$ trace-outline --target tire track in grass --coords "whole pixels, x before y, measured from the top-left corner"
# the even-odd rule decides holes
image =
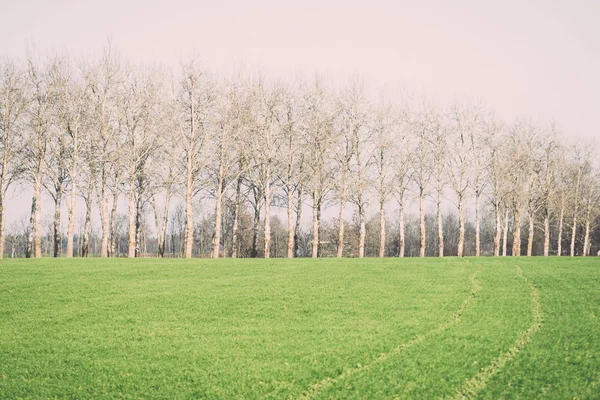
[[[531,310],[533,318],[533,323],[529,328],[521,333],[515,344],[485,367],[476,375],[470,379],[466,380],[456,395],[451,398],[455,400],[474,398],[486,385],[488,380],[490,379],[509,362],[515,358],[527,345],[533,336],[540,328],[543,324],[543,316],[541,306],[539,290],[524,276],[521,268],[517,264],[516,268],[518,276],[531,288]]]
[[[338,382],[346,378],[359,372],[366,371],[390,357],[401,352],[406,349],[425,340],[431,336],[438,334],[461,321],[463,315],[473,300],[475,296],[481,289],[481,284],[477,281],[476,276],[481,270],[481,265],[469,278],[471,282],[471,292],[454,314],[450,320],[435,328],[423,334],[415,336],[407,342],[400,344],[392,350],[386,353],[382,353],[376,358],[370,362],[364,365],[357,364],[356,367],[344,371],[339,375],[332,378],[328,377],[319,381],[313,385],[298,398],[301,400],[312,399],[321,391],[332,386]]]

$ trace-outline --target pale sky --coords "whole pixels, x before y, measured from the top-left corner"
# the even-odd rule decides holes
[[[369,1],[230,1],[171,1],[0,0],[0,55],[22,58],[32,41],[41,51],[66,50],[78,58],[100,53],[108,38],[127,59],[138,62],[158,62],[177,67],[177,60],[194,52],[215,72],[232,70],[242,65],[251,70],[258,68],[275,76],[318,72],[339,80],[358,74],[373,86],[391,91],[405,87],[409,92],[426,93],[443,104],[455,97],[477,99],[496,110],[497,115],[509,121],[515,116],[526,115],[542,123],[555,118],[566,135],[600,139],[599,115],[600,109],[600,0],[541,0]]]
[[[600,137],[596,114],[600,109],[600,2],[593,0],[496,1],[476,0],[436,1],[273,1],[209,1],[138,1],[0,0],[3,4],[0,16],[0,54],[21,57],[32,41],[40,50],[67,50],[77,57],[100,53],[109,36],[125,57],[135,61],[161,62],[176,67],[178,59],[196,52],[214,71],[231,70],[242,65],[274,75],[292,75],[300,70],[309,73],[319,72],[338,79],[358,74],[374,86],[392,90],[402,87],[410,92],[425,93],[444,103],[454,97],[479,99],[507,120],[524,114],[542,122],[554,118],[568,135]]]

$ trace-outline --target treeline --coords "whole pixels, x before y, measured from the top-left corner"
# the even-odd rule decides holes
[[[44,253],[56,256],[146,256],[276,257],[447,255],[588,255],[597,250],[600,207],[600,178],[595,145],[578,142],[569,144],[555,123],[540,124],[523,117],[508,123],[498,120],[491,110],[479,104],[455,102],[443,108],[425,100],[415,101],[408,96],[372,100],[361,81],[355,78],[341,87],[328,87],[320,79],[280,81],[245,73],[219,79],[193,59],[183,62],[177,75],[159,67],[130,65],[109,46],[98,59],[74,60],[60,53],[46,58],[32,54],[24,60],[5,59],[0,60],[0,255],[39,257]],[[6,193],[17,184],[33,188],[30,217],[6,231]],[[48,193],[54,204],[49,222],[42,223],[42,191]],[[302,229],[302,212],[311,214],[311,230]],[[119,212],[119,198],[128,204],[126,216]],[[66,231],[62,231],[61,212],[67,211]],[[336,212],[335,218],[322,218],[325,210]],[[91,229],[97,214],[100,222],[98,231]]]

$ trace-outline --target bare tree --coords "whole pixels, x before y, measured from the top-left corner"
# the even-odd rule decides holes
[[[411,152],[412,170],[411,178],[416,187],[419,204],[419,215],[420,237],[419,256],[424,258],[425,254],[426,239],[425,220],[425,198],[429,192],[429,187],[433,172],[431,168],[433,156],[429,144],[429,139],[431,135],[439,129],[439,119],[435,110],[431,104],[425,103],[418,112],[413,112],[409,124],[409,128],[411,132],[412,146]]]
[[[183,185],[185,192],[185,214],[184,257],[188,258],[192,257],[192,250],[194,234],[193,211],[193,199],[199,191],[198,182],[201,174],[204,170],[209,158],[207,153],[210,129],[209,124],[209,116],[210,108],[214,100],[213,84],[207,79],[206,74],[199,69],[197,61],[192,59],[186,63],[182,63],[182,77],[180,83],[180,92],[178,98],[180,110],[180,118],[178,127],[182,157],[184,164],[184,180]]]
[[[332,176],[334,169],[331,161],[334,134],[333,125],[334,115],[328,102],[327,97],[320,81],[316,79],[313,87],[306,95],[304,103],[306,110],[306,117],[304,121],[303,131],[307,155],[306,164],[308,168],[308,172],[312,177],[312,188],[313,228],[312,257],[316,258],[319,253],[319,231],[321,219],[321,211],[332,188]]]
[[[398,124],[391,104],[381,103],[375,112],[374,125],[376,146],[375,151],[375,164],[377,171],[377,189],[379,206],[380,230],[379,257],[385,257],[386,237],[386,227],[385,206],[390,197],[393,193],[394,176],[395,170],[393,162],[393,133]]]
[[[465,231],[465,203],[471,186],[472,174],[473,147],[470,138],[480,130],[482,116],[479,107],[472,105],[466,106],[455,103],[451,108],[450,114],[451,126],[449,160],[448,170],[450,177],[450,182],[455,194],[456,198],[459,215],[459,233],[457,255],[461,258],[464,253]]]
[[[366,100],[364,84],[359,81],[353,81],[349,87],[346,95],[347,99],[342,109],[342,114],[350,136],[353,155],[350,166],[352,187],[350,195],[350,199],[357,207],[359,222],[359,233],[358,258],[364,257],[365,253],[366,223],[366,213],[369,198],[368,193],[372,186],[371,173],[373,167],[375,147],[372,139],[375,133],[374,127],[370,126],[368,116],[371,111]]]
[[[572,188],[573,197],[571,198],[572,206],[572,219],[571,232],[570,255],[571,257],[575,256],[575,244],[578,220],[580,209],[580,200],[582,188],[582,184],[586,177],[590,172],[591,168],[590,164],[591,156],[590,146],[586,143],[579,142],[573,148],[571,154],[572,160],[571,160],[573,169],[572,174],[573,177]]]
[[[48,138],[55,123],[52,110],[54,92],[49,80],[49,65],[39,60],[34,54],[29,54],[27,61],[28,83],[27,131],[29,135],[24,153],[25,158],[24,162],[28,177],[33,185],[33,193],[27,255],[39,258],[42,254],[41,215],[41,190],[43,185],[46,162],[46,158],[48,154]]]
[[[20,130],[25,104],[25,73],[15,63],[8,59],[1,58],[0,63],[0,157],[1,161],[0,180],[0,259],[4,256],[6,218],[6,195],[9,188],[22,171],[16,158],[24,141],[20,136]]]
[[[503,217],[505,184],[504,176],[505,158],[501,151],[503,139],[502,135],[503,129],[502,125],[496,120],[492,118],[488,121],[485,137],[485,146],[488,150],[489,157],[486,166],[486,174],[489,184],[489,201],[494,208],[495,224],[495,230],[493,250],[496,257],[500,256],[500,244],[503,228],[502,221]],[[504,242],[504,249],[506,246],[506,236]],[[505,235],[508,233],[504,230]]]
[[[287,211],[287,258],[294,258],[295,252],[294,253],[296,239],[294,222],[295,198],[300,197],[301,186],[304,179],[303,170],[303,163],[304,155],[302,149],[300,132],[301,120],[302,116],[299,102],[296,94],[290,88],[283,93],[283,115],[280,122],[281,126],[282,141],[279,174],[279,179],[286,197]]]
[[[118,133],[117,122],[118,118],[116,101],[117,91],[122,79],[122,73],[120,56],[114,50],[109,43],[105,49],[103,55],[99,61],[86,67],[85,75],[86,83],[91,101],[91,121],[95,124],[90,128],[94,131],[91,140],[93,141],[95,161],[94,170],[96,177],[98,204],[100,209],[101,225],[101,234],[100,257],[108,257],[109,219],[109,212],[108,208],[110,195],[110,179],[114,162],[118,161],[116,155],[118,147],[114,139]]]

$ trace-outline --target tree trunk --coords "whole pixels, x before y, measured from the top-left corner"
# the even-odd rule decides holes
[[[513,237],[512,256],[521,256],[521,245],[520,224],[520,220],[521,216],[519,211],[513,208],[513,216],[514,222]]]
[[[549,214],[547,210],[546,213],[544,217],[544,256],[549,256],[550,240],[550,223]]]
[[[591,220],[587,219],[585,225],[585,235],[584,237],[583,256],[589,256],[590,246],[590,221]]]
[[[338,219],[338,237],[337,256],[338,258],[343,256],[344,240],[344,227],[345,229],[344,216],[345,206],[347,199],[347,171],[345,168],[342,172],[342,190],[340,196],[340,201]]]
[[[444,254],[444,241],[443,224],[443,220],[441,206],[441,194],[438,190],[437,199],[437,213],[438,235],[438,256],[443,258]]]
[[[89,189],[87,196],[85,197],[86,209],[83,239],[81,247],[81,257],[88,257],[90,248],[91,225],[92,203],[92,194],[91,183]]]
[[[34,256],[35,246],[34,236],[35,234],[35,218],[36,202],[36,198],[34,194],[32,197],[32,203],[30,216],[29,229],[27,240],[26,254],[26,258],[30,258]]]
[[[106,183],[103,178],[102,186],[101,191],[100,208],[101,220],[101,227],[102,229],[101,238],[100,257],[108,257],[108,246],[109,224],[108,199],[108,191]]]
[[[462,194],[459,198],[458,209],[459,207],[459,233],[457,253],[457,257],[463,257],[464,252],[465,230],[465,225],[464,204],[464,200]]]
[[[576,184],[575,199],[573,216],[572,231],[571,241],[570,248],[570,256],[573,257],[575,256],[575,244],[577,225],[578,208],[579,202],[579,193],[581,177],[581,167],[578,172]]]
[[[270,165],[267,166],[266,175],[265,190],[264,194],[265,198],[264,233],[265,236],[264,241],[264,258],[270,258],[271,239],[270,216],[271,190],[270,185],[271,173],[270,169]]]
[[[253,238],[251,256],[252,258],[256,258],[258,255],[258,238],[260,219],[260,200],[261,194],[255,191],[255,202],[256,202],[255,206],[253,224]]]
[[[399,258],[403,258],[405,254],[405,226],[404,205],[404,201],[402,196],[399,201]]]
[[[193,187],[193,183],[191,166],[189,165],[190,161],[188,159],[188,166],[186,188],[186,207],[185,211],[186,215],[185,224],[184,251],[184,258],[192,258],[192,249],[194,238],[193,213],[192,207]]]
[[[365,254],[365,242],[366,232],[365,213],[364,206],[360,204],[359,205],[358,209],[359,215],[359,221],[360,225],[359,236],[359,255],[358,253],[359,258],[363,258]]]
[[[73,257],[74,247],[74,233],[75,229],[76,207],[77,184],[74,179],[71,184],[71,188],[68,213],[67,242],[66,253],[66,257],[69,258]]]
[[[509,208],[505,206],[504,224],[503,231],[503,239],[502,256],[507,256],[507,242],[508,236],[509,216]]]
[[[318,258],[319,236],[319,211],[320,207],[316,191],[313,191],[313,230],[312,253],[312,258]]]
[[[570,247],[570,256],[573,257],[575,256],[575,244],[577,225],[577,215],[576,210],[573,216],[572,231]]]
[[[57,258],[61,256],[62,250],[62,243],[61,222],[60,218],[61,214],[62,188],[57,188],[56,192],[55,203],[54,217],[53,228],[53,257]]]
[[[215,201],[215,219],[214,234],[212,240],[212,251],[211,258],[219,258],[220,252],[221,237],[222,221],[222,208],[223,186],[223,170],[221,165],[219,173],[219,177],[217,185],[217,191]]]
[[[380,201],[380,238],[379,253],[379,257],[382,258],[385,256],[386,234],[386,225],[384,205],[385,205],[383,201]]]
[[[302,209],[302,187],[298,188],[296,212],[296,219],[294,231],[294,251],[295,257],[299,257],[299,246],[300,228]]]
[[[112,202],[112,206],[110,216],[109,228],[110,232],[110,240],[109,244],[108,253],[109,257],[115,257],[117,252],[116,247],[116,242],[117,238],[116,231],[116,222],[117,210],[119,194],[117,184],[114,189]]]
[[[294,232],[293,209],[293,192],[292,188],[288,186],[287,191],[287,223],[288,227],[287,250],[287,258],[293,258],[294,254]]]
[[[133,181],[130,182],[129,197],[129,227],[128,256],[130,258],[134,258],[136,255],[136,217],[135,219],[136,209],[135,198],[134,185]]]
[[[135,257],[139,257],[146,253],[146,244],[144,232],[142,232],[143,203],[143,194],[140,188],[136,201],[135,224]],[[139,187],[142,189],[143,185],[141,181]]]
[[[241,192],[242,178],[240,175],[237,180],[236,187],[236,196],[234,210],[234,218],[232,232],[232,245],[231,258],[238,258],[238,246],[239,240],[238,236],[239,226],[239,216],[241,208]]]
[[[478,190],[476,193],[475,214],[476,218],[475,225],[475,256],[478,257],[480,256],[481,241],[480,234],[481,219],[480,214],[480,194]]]
[[[8,161],[5,153],[5,156],[3,160],[2,169],[0,172],[0,259],[3,258],[5,245],[5,236],[6,216],[6,212],[4,204],[5,202],[5,194],[6,188],[5,188],[7,165],[8,167]],[[13,242],[13,250],[14,248],[14,240]]]
[[[501,212],[500,205],[498,204],[494,204],[495,216],[495,227],[496,229],[494,239],[494,256],[497,257],[500,255],[500,244],[502,228],[501,221]]]
[[[558,228],[557,247],[557,256],[562,256],[562,236],[564,220],[564,214],[565,202],[563,197],[561,200],[561,206],[559,214]]]
[[[160,237],[161,239],[159,243],[159,257],[164,258],[166,247],[166,234],[168,219],[170,203],[171,195],[171,186],[169,185],[167,189],[165,200],[164,210],[163,212],[160,230]]]
[[[424,199],[424,195],[421,189],[419,197],[419,210],[420,232],[420,243],[419,256],[424,258],[425,254],[426,235],[425,228],[425,222]]]
[[[35,180],[34,189],[35,206],[34,209],[34,219],[35,233],[34,240],[35,248],[34,250],[35,258],[40,258],[42,255],[41,223],[41,176],[37,176]]]
[[[534,233],[534,215],[529,215],[529,230],[528,239],[527,252],[527,256],[532,256],[532,252]]]

